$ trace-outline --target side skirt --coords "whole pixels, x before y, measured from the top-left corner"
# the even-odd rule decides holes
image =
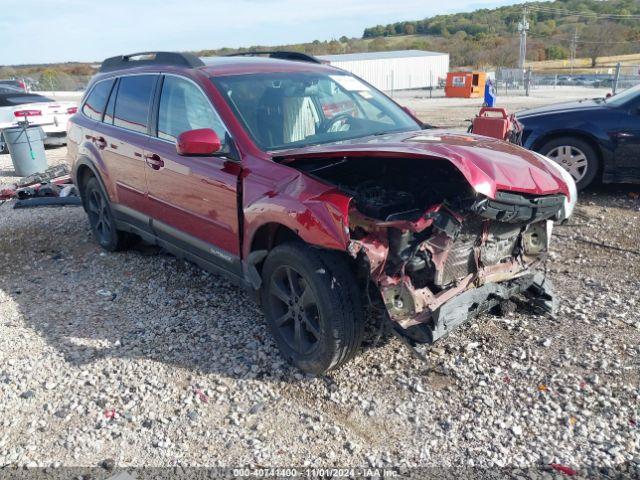
[[[116,220],[117,229],[132,233],[139,236],[148,243],[157,245],[165,249],[175,256],[191,261],[205,270],[225,277],[235,284],[249,290],[253,290],[250,281],[243,276],[242,262],[240,258],[224,251],[213,245],[178,230],[160,221],[156,221],[141,213],[121,205],[112,205]]]

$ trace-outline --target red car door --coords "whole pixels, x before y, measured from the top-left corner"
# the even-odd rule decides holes
[[[160,89],[156,129],[145,151],[147,187],[154,229],[159,238],[167,240],[182,249],[228,269],[236,270],[240,268],[240,259],[238,217],[238,181],[241,170],[239,162],[228,157],[224,154],[202,157],[187,157],[177,154],[175,141],[178,135],[185,131],[202,128],[212,128],[223,141],[222,153],[229,148],[227,131],[210,101],[200,87],[189,79],[174,75],[164,75]]]
[[[145,74],[121,77],[111,93],[101,126],[101,135],[98,140],[101,145],[103,158],[115,189],[117,197],[115,208],[117,212],[122,213],[125,206],[124,214],[129,213],[128,222],[140,223],[139,227],[145,227],[149,223],[130,210],[149,216],[150,209],[147,197],[146,168],[144,158],[144,151],[149,140],[148,131],[148,122],[152,97],[158,75]]]

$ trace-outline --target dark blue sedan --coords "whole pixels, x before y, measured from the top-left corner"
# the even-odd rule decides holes
[[[609,98],[589,99],[527,110],[518,113],[517,117],[524,127],[523,136],[523,145],[548,157],[557,162],[572,175],[580,190],[599,178],[606,183],[633,183],[640,182],[640,84]]]

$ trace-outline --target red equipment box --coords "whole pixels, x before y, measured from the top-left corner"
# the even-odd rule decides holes
[[[482,107],[477,117],[473,120],[472,129],[472,133],[507,141],[509,132],[512,128],[511,118],[504,108],[490,107]]]

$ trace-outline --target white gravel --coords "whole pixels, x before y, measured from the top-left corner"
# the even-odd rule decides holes
[[[395,338],[365,350],[352,363],[324,378],[310,378],[289,367],[280,357],[264,325],[263,316],[248,296],[225,280],[148,247],[123,253],[103,253],[91,238],[84,212],[78,207],[13,210],[11,202],[0,205],[0,467],[5,466],[233,466],[248,465],[438,467],[524,468],[523,472],[553,472],[548,465],[555,463],[575,469],[585,478],[596,476],[602,468],[626,469],[630,476],[640,476],[640,314],[640,256],[587,244],[584,239],[632,250],[640,249],[640,203],[632,188],[599,188],[584,196],[570,226],[557,227],[550,273],[558,288],[562,306],[557,320],[520,311],[501,317],[484,315],[427,350],[431,365],[420,364]],[[8,158],[0,156],[0,184],[7,178]],[[48,151],[61,161],[65,149]]]

